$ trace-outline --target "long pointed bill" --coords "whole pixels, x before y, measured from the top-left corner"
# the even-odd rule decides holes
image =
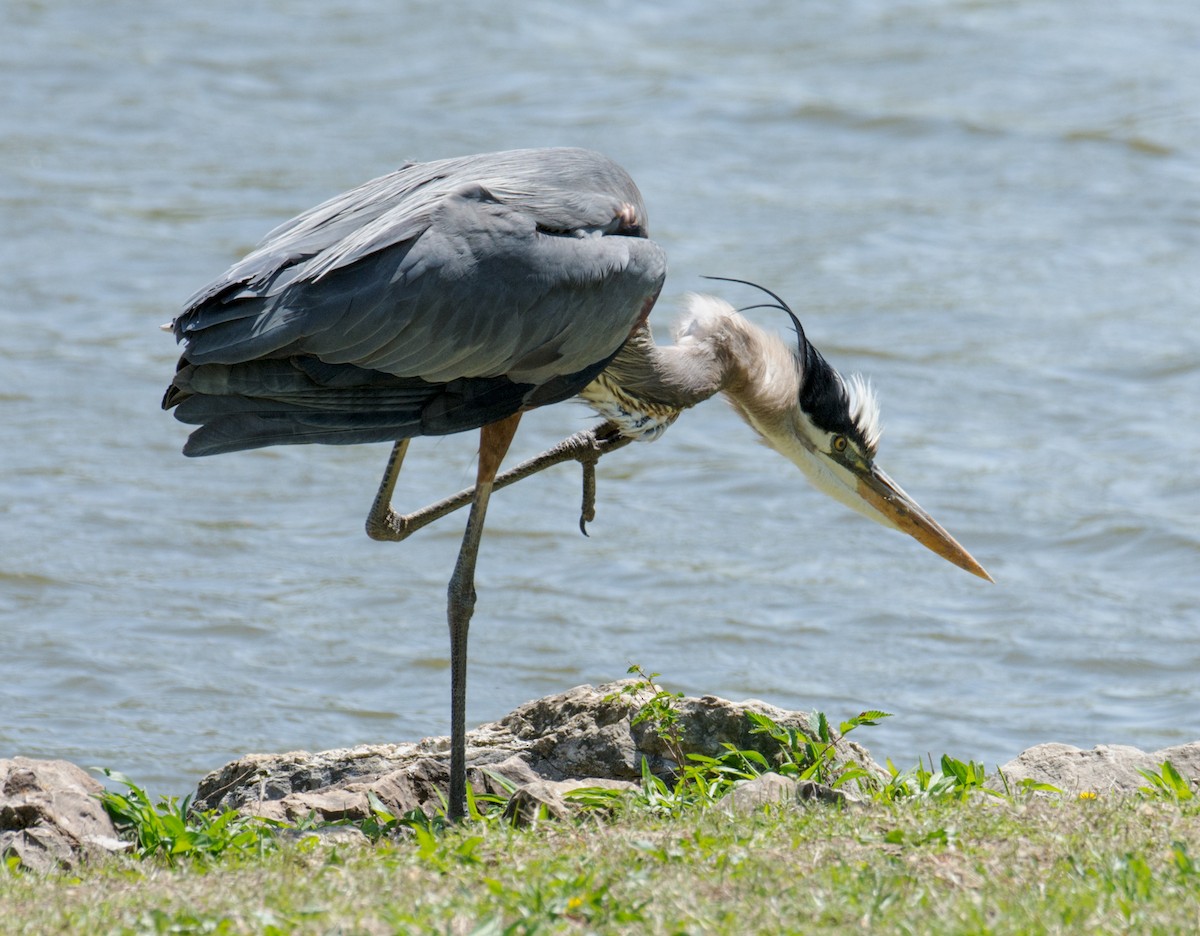
[[[957,566],[990,582],[995,582],[988,573],[960,544],[889,477],[873,465],[868,472],[855,472],[858,495],[898,529],[910,535],[929,549]]]

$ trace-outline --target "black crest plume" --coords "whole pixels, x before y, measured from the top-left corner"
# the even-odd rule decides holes
[[[855,420],[850,409],[850,402],[843,379],[807,339],[802,324],[786,302],[771,290],[751,281],[721,276],[705,276],[706,279],[725,281],[749,286],[767,294],[776,301],[747,306],[737,310],[741,312],[758,308],[774,308],[785,312],[793,323],[797,337],[798,357],[803,366],[802,379],[798,397],[800,407],[818,427],[828,432],[847,435],[857,440],[866,452],[874,451],[874,441]]]

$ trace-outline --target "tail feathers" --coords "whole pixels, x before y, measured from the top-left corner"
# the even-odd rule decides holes
[[[392,378],[374,383],[321,385],[293,369],[290,374],[272,366],[288,362],[256,362],[250,365],[202,365],[181,370],[168,393],[167,409],[174,405],[176,418],[185,423],[202,424],[222,415],[237,413],[284,413],[297,412],[353,414],[394,413],[419,413],[440,390],[440,386],[423,381]]]
[[[350,425],[343,418],[321,419],[322,414],[276,413],[238,413],[216,417],[191,434],[183,448],[184,455],[197,457],[286,444],[350,444],[393,441],[419,434],[420,420],[405,422],[402,415],[382,415],[369,419],[358,419]]]
[[[162,402],[182,422],[200,426],[189,438],[183,452],[194,457],[282,444],[349,444],[390,441],[422,435],[442,435],[480,427],[520,411],[535,388],[500,377],[462,379],[445,383],[431,383],[418,378],[404,378],[348,365],[330,365],[311,358],[297,357],[246,362],[232,365],[183,363]]]

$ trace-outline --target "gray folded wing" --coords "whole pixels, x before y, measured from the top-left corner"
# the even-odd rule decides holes
[[[273,231],[259,248],[191,299],[172,327],[185,346],[179,372],[163,403],[185,421],[202,424],[184,450],[198,455],[287,442],[357,442],[457,431],[572,395],[599,372],[649,310],[665,276],[665,255],[644,234],[645,210],[633,181],[603,156],[579,150],[526,150],[407,166],[318,206]]]

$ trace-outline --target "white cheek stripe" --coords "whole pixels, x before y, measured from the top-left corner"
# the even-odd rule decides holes
[[[814,487],[858,513],[892,530],[897,528],[893,522],[862,498],[858,491],[858,479],[850,470],[841,466],[820,450],[807,434],[805,436],[785,440],[785,444],[777,445],[764,435],[764,441],[798,467]]]

